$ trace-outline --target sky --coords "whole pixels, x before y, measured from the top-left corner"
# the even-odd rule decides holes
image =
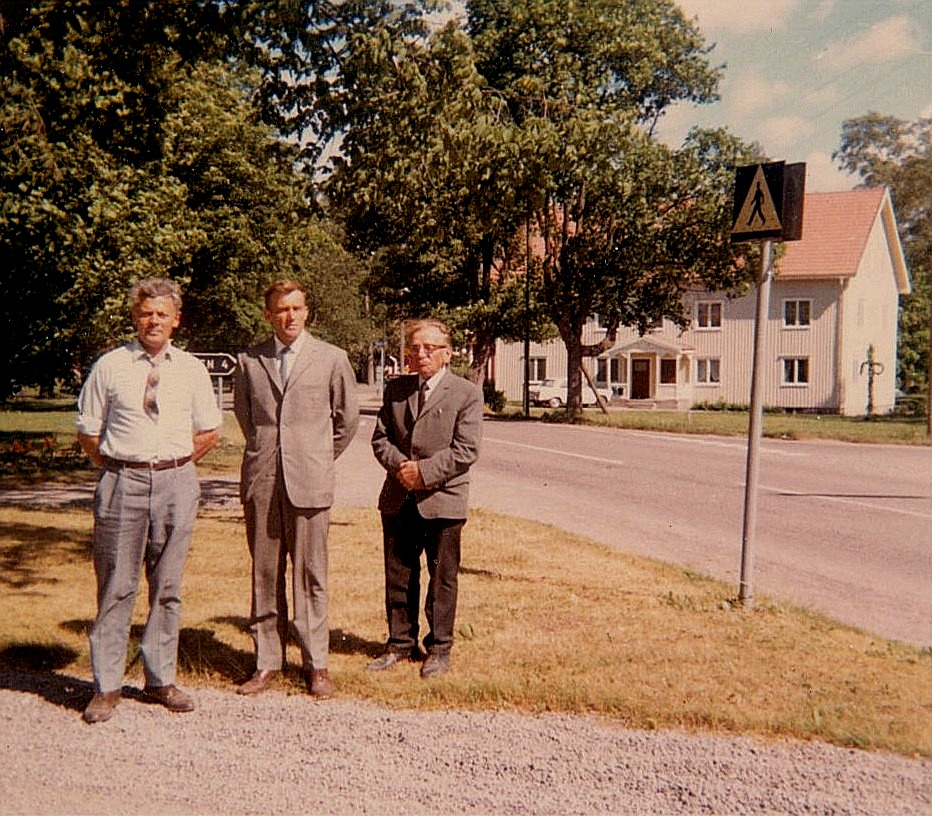
[[[657,134],[669,144],[679,144],[691,125],[725,126],[739,137],[762,144],[769,160],[806,163],[806,192],[851,190],[858,180],[839,171],[830,156],[840,145],[841,127],[844,120],[875,112],[911,121],[932,116],[932,0],[677,0],[687,17],[696,18],[707,44],[715,44],[708,60],[714,65],[725,64],[719,102],[707,106],[679,105],[666,114]]]

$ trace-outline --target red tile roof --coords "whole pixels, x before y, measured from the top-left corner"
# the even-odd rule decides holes
[[[856,274],[871,230],[877,218],[886,194],[884,187],[840,192],[807,194],[804,199],[802,239],[794,242],[787,242],[785,252],[777,264],[777,274],[780,278],[803,277],[850,277]]]

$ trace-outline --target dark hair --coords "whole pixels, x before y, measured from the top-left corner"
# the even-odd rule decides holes
[[[182,302],[180,285],[176,282],[170,279],[154,277],[140,280],[129,289],[128,296],[131,305],[134,309],[146,299],[170,296],[177,311],[181,310]]]
[[[301,282],[291,279],[281,279],[275,281],[267,287],[264,293],[264,298],[266,310],[269,310],[273,301],[280,297],[296,291],[300,292],[306,296],[307,292],[305,287]]]

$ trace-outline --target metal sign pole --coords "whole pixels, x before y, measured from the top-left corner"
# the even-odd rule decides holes
[[[759,448],[762,426],[762,375],[761,368],[764,357],[764,350],[772,277],[772,249],[770,239],[761,242],[761,263],[757,295],[751,385],[751,396],[747,456],[740,581],[738,600],[748,609],[753,609],[753,554],[756,530],[759,469]]]

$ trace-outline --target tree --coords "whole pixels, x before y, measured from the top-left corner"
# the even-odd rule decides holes
[[[497,95],[490,95],[476,72],[470,42],[450,24],[421,43],[381,29],[359,38],[344,66],[350,103],[347,113],[348,127],[332,178],[322,187],[327,200],[345,223],[353,250],[373,256],[369,290],[381,301],[395,306],[398,314],[430,312],[444,316],[467,335],[471,349],[471,378],[480,381],[497,337],[517,337],[526,329],[524,254],[518,233],[527,217],[525,151],[505,105]]]
[[[929,371],[932,355],[932,211],[932,117],[911,122],[872,112],[843,122],[840,147],[833,155],[843,169],[861,176],[863,187],[886,186],[890,188],[898,223],[900,237],[912,277],[913,291],[903,299],[900,315],[898,346],[898,380],[901,388],[910,393],[928,392],[928,406],[932,407],[932,376]],[[928,427],[932,434],[932,417]]]
[[[0,190],[0,249],[8,272],[3,281],[3,311],[12,338],[0,372],[0,398],[27,384],[74,380],[104,346],[120,339],[129,329],[123,297],[128,284],[145,275],[167,275],[186,283],[185,317],[179,338],[195,350],[228,350],[252,341],[262,329],[260,293],[278,275],[305,276],[315,297],[328,299],[318,306],[322,333],[346,336],[360,312],[346,295],[361,278],[363,269],[339,248],[339,231],[314,216],[294,165],[298,153],[258,121],[253,102],[258,77],[228,58],[236,32],[217,5],[187,2],[104,4],[77,1],[44,3],[0,29]]]
[[[672,101],[713,101],[719,72],[709,66],[699,32],[673,3],[653,0],[594,0],[585,4],[567,0],[528,0],[518,5],[504,0],[473,0],[467,4],[469,26],[481,75],[507,102],[514,122],[526,137],[522,145],[531,157],[533,220],[543,248],[545,305],[568,350],[568,412],[581,411],[581,358],[599,353],[614,344],[619,326],[638,326],[642,331],[664,315],[683,322],[683,293],[693,285],[735,288],[748,280],[748,270],[732,252],[727,238],[732,164],[751,149],[724,133],[695,133],[679,151],[670,151],[652,138],[652,127]],[[585,321],[597,312],[607,331],[602,343],[588,346],[581,341]]]

